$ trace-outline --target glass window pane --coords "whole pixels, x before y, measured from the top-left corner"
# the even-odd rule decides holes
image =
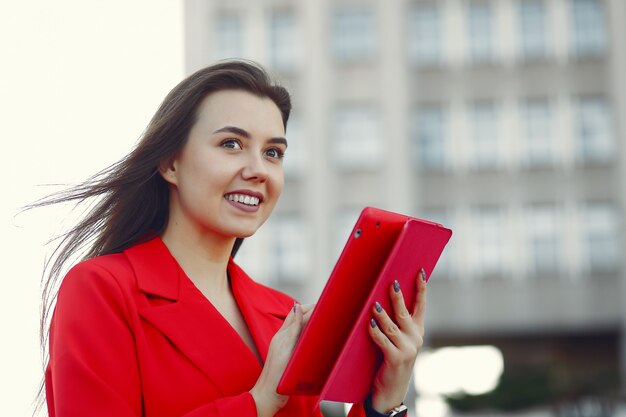
[[[271,13],[269,21],[269,43],[270,65],[279,70],[292,70],[297,67],[299,57],[298,54],[299,49],[298,40],[299,40],[296,19],[292,12],[284,11],[275,11]]]
[[[556,207],[551,205],[538,205],[529,207],[527,214],[528,216],[527,226],[528,240],[528,249],[531,271],[538,273],[555,273],[559,271],[561,267],[561,237],[562,235],[559,220],[561,217],[558,212]]]
[[[556,146],[552,123],[553,117],[549,101],[546,99],[528,99],[523,102],[522,117],[523,128],[522,133],[526,152],[525,155],[525,161],[527,166],[544,166],[554,164],[556,157]]]
[[[578,99],[577,114],[575,120],[576,125],[575,129],[578,153],[578,159],[584,163],[593,163],[610,161],[615,150],[615,146],[613,134],[611,126],[611,113],[608,105],[606,101],[603,97],[586,97]]]
[[[583,224],[585,231],[585,246],[590,272],[615,272],[619,267],[621,256],[620,224],[616,207],[610,203],[597,203],[588,203],[584,209]]]
[[[501,155],[498,134],[499,116],[494,103],[490,101],[478,101],[473,103],[470,113],[471,133],[471,139],[472,163],[475,168],[480,169],[490,169],[497,168],[501,163]]]
[[[455,239],[451,239],[445,248],[436,266],[434,273],[437,277],[449,277],[452,272],[452,261],[454,257],[455,250]],[[442,224],[445,227],[454,229],[451,216],[448,209],[444,208],[434,208],[427,208],[421,211],[418,217],[430,221]],[[457,277],[460,279],[467,275],[463,274],[463,277]]]
[[[341,169],[367,169],[379,167],[383,160],[383,149],[379,134],[378,115],[373,109],[367,106],[346,106],[337,110],[334,115],[334,133],[328,148],[332,154],[335,165]]]
[[[605,54],[607,46],[606,21],[604,5],[599,0],[570,0],[572,17],[571,28],[571,47],[573,55],[582,57],[587,56],[600,56]]]
[[[439,8],[434,5],[421,5],[415,7],[409,14],[408,31],[409,29],[408,44],[408,53],[411,61],[416,65],[423,66],[434,65],[440,63],[442,52],[441,14]]]
[[[308,233],[304,220],[298,215],[281,214],[273,217],[272,222],[274,237],[274,250],[276,257],[274,276],[279,282],[303,282],[306,278],[306,273],[310,268],[310,251],[308,245]]]
[[[305,146],[306,142],[303,137],[305,133],[302,124],[302,122],[298,114],[292,113],[289,118],[286,135],[288,142],[288,147],[283,162],[284,171],[287,177],[298,177],[305,169],[307,164]]]
[[[532,59],[543,58],[547,56],[548,49],[547,40],[547,24],[546,5],[544,0],[520,0],[520,23],[521,55],[526,59]]]
[[[505,224],[502,210],[497,207],[479,207],[473,211],[473,222],[475,242],[471,249],[473,253],[471,258],[474,265],[474,269],[477,276],[494,276],[503,274],[504,267],[505,247],[503,239],[504,234],[503,232]]]
[[[354,227],[360,214],[360,210],[356,209],[350,209],[346,208],[338,211],[332,220],[332,230],[331,237],[333,241],[330,246],[332,251],[330,259],[334,261],[338,259],[345,245],[350,237],[350,233]]]
[[[217,59],[223,59],[237,57],[242,57],[244,53],[244,44],[243,23],[240,15],[234,14],[224,14],[217,19],[216,26],[216,43]]]
[[[467,10],[468,16],[469,44],[469,56],[473,62],[487,62],[492,61],[494,57],[493,32],[493,13],[490,3],[474,1],[470,3]]]
[[[332,47],[335,58],[341,61],[355,61],[367,59],[372,57],[375,51],[375,30],[374,17],[371,11],[365,8],[349,7],[341,7],[334,11],[333,20]]]
[[[419,169],[429,171],[442,171],[445,167],[445,123],[443,111],[440,106],[424,106],[417,110],[413,115],[413,127],[415,142],[415,162]]]

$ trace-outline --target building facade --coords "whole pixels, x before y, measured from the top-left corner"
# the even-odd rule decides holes
[[[286,133],[290,144],[285,161],[286,189],[272,219],[242,247],[241,262],[252,275],[307,302],[315,302],[361,209],[368,205],[439,221],[455,231],[429,286],[428,341],[431,346],[488,344],[498,346],[504,356],[505,372],[523,379],[530,368],[543,376],[552,401],[576,402],[578,398],[617,394],[626,377],[626,277],[623,246],[626,164],[626,87],[623,78],[626,73],[626,3],[619,0],[403,0],[391,2],[346,0],[294,1],[285,0],[231,1],[186,0],[186,65],[189,73],[219,59],[240,57],[264,64],[293,94],[293,114]]]

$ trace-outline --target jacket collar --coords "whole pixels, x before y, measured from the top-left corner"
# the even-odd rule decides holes
[[[178,264],[160,237],[157,237],[144,243],[132,247],[124,251],[130,262],[135,273],[139,289],[145,293],[164,298],[174,301],[178,301],[180,293],[180,284],[181,278]]]
[[[135,274],[139,290],[144,293],[174,301],[179,301],[181,294],[181,284],[188,279],[160,237],[156,237],[148,241],[128,248],[124,252],[129,260]],[[253,281],[231,258],[228,265],[228,272],[236,299],[243,296],[248,303],[241,307],[250,306],[254,307],[257,311],[284,319],[290,310],[285,309],[285,300],[272,299],[262,302],[264,298],[268,298],[268,288]]]
[[[162,298],[163,302],[151,303],[140,309],[138,314],[170,340],[208,377],[218,386],[224,395],[240,392],[253,386],[261,370],[260,364],[252,352],[226,320],[198,290],[184,273],[161,239],[157,238],[132,247],[124,251],[134,271],[139,290],[153,297]],[[284,320],[290,307],[287,297],[278,298],[275,292],[255,282],[230,259],[228,270],[234,295],[261,357],[265,361],[271,339]],[[208,328],[206,323],[210,323],[211,332],[199,331]],[[233,373],[242,376],[236,379],[232,378]]]

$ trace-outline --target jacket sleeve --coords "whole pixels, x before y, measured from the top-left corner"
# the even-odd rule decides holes
[[[46,392],[48,408],[50,417],[108,416],[127,417],[143,416],[140,372],[137,360],[133,326],[126,299],[117,281],[106,269],[94,264],[82,263],[73,268],[66,276],[60,288],[50,331],[50,356],[46,374]],[[256,406],[251,395],[247,392],[235,396],[222,398],[202,406],[185,414],[184,417],[204,417],[232,415],[256,417]]]

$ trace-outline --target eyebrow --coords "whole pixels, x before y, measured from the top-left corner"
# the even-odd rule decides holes
[[[221,128],[214,131],[213,134],[222,133],[232,133],[243,137],[247,139],[251,139],[251,134],[245,130],[241,128],[233,126],[226,126]],[[282,137],[273,137],[268,139],[268,143],[279,144],[283,144],[286,148],[288,145],[286,138]]]

